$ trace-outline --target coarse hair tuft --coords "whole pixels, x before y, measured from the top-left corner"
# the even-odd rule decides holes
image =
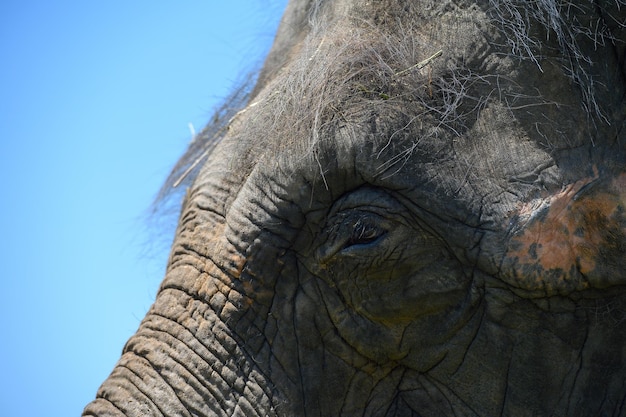
[[[540,94],[534,97],[505,80],[507,75],[479,71],[465,60],[450,39],[438,43],[436,19],[467,19],[471,10],[481,9],[498,35],[491,37],[485,54],[505,51],[510,58],[534,63],[541,71],[545,59],[556,60],[581,93],[581,102],[591,119],[609,122],[595,94],[599,82],[591,69],[595,64],[588,54],[589,49],[624,42],[613,33],[626,27],[617,15],[626,4],[626,0],[584,1],[554,0],[484,0],[480,2],[427,0],[418,1],[384,0],[364,9],[349,11],[349,24],[336,25],[326,17],[332,8],[329,1],[317,1],[310,9],[306,36],[297,53],[271,79],[262,78],[266,85],[253,87],[254,75],[236,90],[192,143],[175,167],[159,194],[159,201],[167,200],[176,188],[192,182],[202,163],[229,130],[233,121],[245,119],[245,131],[239,130],[242,142],[260,147],[268,146],[267,136],[280,137],[281,142],[270,146],[299,146],[302,152],[316,158],[317,145],[339,128],[348,131],[368,122],[380,123],[379,128],[392,127],[386,136],[388,144],[401,135],[408,138],[409,146],[381,164],[381,172],[407,159],[417,148],[419,140],[448,135],[461,136],[493,96],[502,101],[525,101],[526,105],[547,104]]]

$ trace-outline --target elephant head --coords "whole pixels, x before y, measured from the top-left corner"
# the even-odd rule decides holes
[[[124,348],[122,357],[83,415],[172,416],[621,416],[626,415],[626,6],[622,0],[379,0],[293,0],[287,7],[273,47],[241,109],[207,127],[177,171],[190,179],[165,277],[153,306]]]

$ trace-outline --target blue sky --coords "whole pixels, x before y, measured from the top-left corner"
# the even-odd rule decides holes
[[[261,61],[271,42],[286,0],[189,0],[179,2],[115,1],[101,2],[4,0],[0,6],[0,176],[3,191],[0,202],[1,324],[0,416],[79,415],[113,367],[127,338],[133,333],[154,299],[167,259],[171,228],[153,225],[148,215],[150,205],[165,177],[190,140],[190,122],[199,131],[213,111],[245,72]]]

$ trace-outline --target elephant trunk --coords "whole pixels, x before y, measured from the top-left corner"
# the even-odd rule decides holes
[[[268,386],[263,376],[248,359],[238,339],[206,302],[178,284],[183,284],[184,274],[177,272],[169,276],[156,301],[137,332],[126,344],[122,357],[110,376],[99,389],[97,399],[85,408],[84,415],[152,415],[156,416],[223,415],[271,415],[269,393],[263,389]]]
[[[269,393],[262,388],[268,386],[263,376],[248,359],[237,338],[206,302],[174,283],[176,279],[170,278],[166,282],[154,304],[135,335],[127,342],[122,356],[114,370],[98,391],[97,399],[85,408],[84,415],[162,415],[166,416],[205,415],[271,415]],[[184,274],[177,272],[180,279],[184,279]]]
[[[264,316],[258,304],[244,295],[244,285],[239,278],[245,264],[243,256],[220,233],[226,226],[224,216],[198,208],[207,202],[200,196],[183,211],[177,239],[171,252],[168,270],[156,300],[134,336],[127,342],[121,358],[112,373],[99,389],[96,400],[86,407],[84,415],[168,416],[215,415],[241,416],[274,415],[271,404],[271,386],[251,355],[262,349],[264,339],[259,337],[262,326],[256,322]]]

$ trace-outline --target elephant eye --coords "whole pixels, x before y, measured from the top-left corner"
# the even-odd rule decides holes
[[[374,242],[386,234],[386,231],[368,221],[363,219],[359,219],[354,224],[350,238],[344,243],[343,249],[358,245],[366,245]]]
[[[322,228],[317,246],[316,257],[321,265],[326,265],[330,262],[350,259],[354,262],[369,262],[386,251],[393,250],[391,246],[395,244],[395,239],[392,239],[402,227],[405,209],[395,198],[385,191],[369,187],[363,187],[344,195],[336,202]]]

